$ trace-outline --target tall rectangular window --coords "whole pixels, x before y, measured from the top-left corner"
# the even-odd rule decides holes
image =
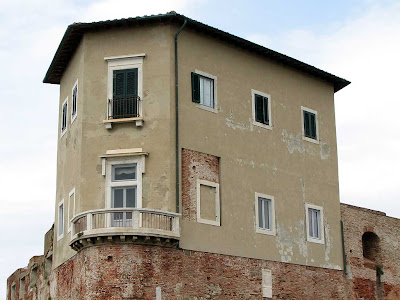
[[[256,122],[259,122],[263,124],[269,125],[269,115],[268,102],[268,98],[260,95],[255,94],[255,116]]]
[[[114,119],[138,117],[138,100],[139,102],[138,93],[138,71],[137,67],[132,69],[113,70],[113,99],[109,99],[112,101],[112,116]]]
[[[138,182],[137,177],[137,173],[138,163],[134,163],[130,164],[116,164],[111,166],[111,208],[134,208],[138,206],[137,195],[137,186]],[[132,227],[132,220],[133,216],[132,212],[116,212],[112,214],[112,227]]]
[[[271,201],[272,200],[260,197],[258,199],[258,208],[259,228],[264,229],[270,230],[271,228]]]
[[[62,106],[61,121],[61,134],[63,135],[67,130],[67,118],[68,102],[68,98],[63,102]]]
[[[318,125],[317,112],[313,110],[303,107],[301,107],[302,113],[302,123],[303,139],[316,143],[318,143]]]
[[[314,238],[319,239],[321,238],[320,219],[320,211],[316,209],[309,208],[308,210],[309,218],[309,233],[310,237]]]
[[[322,243],[324,243],[323,218],[323,208],[321,207],[309,204],[306,204],[306,214],[307,236],[307,240],[311,242]]]
[[[206,110],[213,109],[210,111],[216,112],[215,107],[216,109],[216,77],[206,73],[195,70],[197,71],[191,73],[192,87],[192,101],[201,105],[199,107],[210,108]]]
[[[251,90],[252,94],[252,106],[253,124],[261,127],[266,128],[271,130],[272,129],[271,122],[271,102],[270,97],[268,94],[260,92],[261,91]]]
[[[256,221],[256,233],[262,233],[271,235],[275,235],[275,220],[274,201],[274,197],[272,196],[256,193],[255,201]]]
[[[56,240],[60,240],[63,236],[64,232],[64,201],[65,200],[61,201],[58,207],[58,239]]]
[[[78,92],[78,82],[77,80],[72,90],[72,99],[71,116],[71,124],[74,121],[77,115],[77,110]]]

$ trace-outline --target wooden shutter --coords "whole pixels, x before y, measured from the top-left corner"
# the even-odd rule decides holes
[[[125,73],[126,81],[126,97],[137,97],[138,95],[138,70],[136,67],[135,69],[131,69],[125,70],[126,74]]]
[[[125,85],[126,79],[126,71],[124,70],[117,70],[113,71],[113,98],[116,99],[121,98],[125,98],[126,96],[126,89]]]
[[[200,103],[200,76],[197,74],[193,72],[191,73],[192,89],[192,101],[196,103]]]

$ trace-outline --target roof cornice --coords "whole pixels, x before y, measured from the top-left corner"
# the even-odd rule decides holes
[[[59,84],[62,76],[66,68],[78,46],[83,36],[86,32],[104,30],[112,28],[138,26],[147,24],[164,23],[174,23],[181,24],[187,18],[187,28],[212,36],[235,46],[268,58],[272,60],[305,73],[319,78],[333,84],[335,92],[347,86],[350,82],[313,66],[244,39],[210,26],[186,17],[186,16],[171,12],[172,13],[131,18],[104,21],[88,23],[76,23],[69,25],[63,37],[51,63],[43,81],[44,83]]]

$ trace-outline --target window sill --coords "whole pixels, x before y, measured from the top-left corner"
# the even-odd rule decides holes
[[[319,140],[314,139],[303,136],[303,138],[302,136],[303,140],[316,144],[319,144]]]
[[[253,120],[253,125],[263,128],[270,130],[272,130],[272,125],[269,125],[258,122]]]
[[[143,121],[144,123],[143,117],[135,117],[131,118],[123,118],[117,119],[103,120],[104,125],[105,123],[105,128],[108,129],[112,129],[112,124],[115,123],[131,123],[131,122],[135,123],[137,127],[139,127],[143,126]]]
[[[198,104],[196,104],[196,107],[200,109],[204,109],[203,110],[215,113],[219,113],[218,112],[217,108],[212,108],[204,105]]]
[[[267,235],[274,236],[276,236],[275,230],[269,230],[260,228],[256,228],[256,233]]]
[[[316,239],[311,237],[307,237],[307,241],[310,242],[320,244],[325,244],[323,239]]]

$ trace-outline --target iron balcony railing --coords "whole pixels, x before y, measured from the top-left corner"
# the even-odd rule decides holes
[[[115,119],[130,118],[139,117],[140,115],[139,105],[141,100],[139,96],[134,97],[121,98],[109,99],[108,102],[108,119]]]

